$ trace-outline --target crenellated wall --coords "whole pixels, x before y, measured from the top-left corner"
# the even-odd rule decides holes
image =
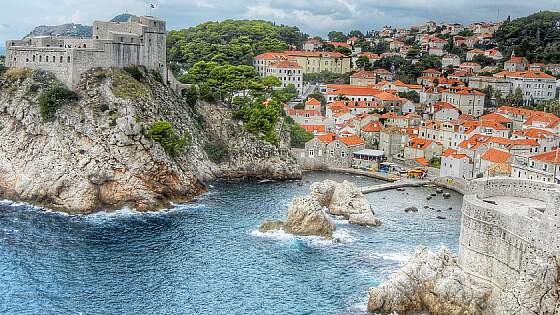
[[[501,288],[517,280],[520,271],[524,270],[528,253],[534,253],[540,256],[560,255],[560,186],[555,184],[526,180],[518,180],[510,178],[475,179],[464,197],[458,264],[469,274],[488,281]],[[493,201],[497,204],[486,202]]]

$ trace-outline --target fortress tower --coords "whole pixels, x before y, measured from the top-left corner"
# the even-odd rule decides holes
[[[517,280],[519,275],[525,268],[529,259],[534,255],[543,257],[556,256],[560,255],[560,185],[556,184],[536,181],[507,178],[492,178],[474,180],[470,190],[464,197],[460,242],[459,264],[464,271],[477,278],[490,282],[496,287],[503,288]]]
[[[165,21],[149,16],[136,17],[132,16],[127,22],[107,22],[93,21],[93,38],[71,38],[46,36],[42,37],[31,37],[20,40],[10,40],[6,42],[6,66],[44,70],[52,73],[69,87],[73,88],[78,84],[81,74],[92,68],[100,67],[105,68],[115,67],[120,68],[130,65],[142,65],[148,69],[159,72],[164,80],[167,81],[166,58],[166,25]]]

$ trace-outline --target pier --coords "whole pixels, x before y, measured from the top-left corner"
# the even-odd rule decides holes
[[[384,184],[375,185],[363,187],[361,189],[364,194],[395,189],[409,187],[419,187],[432,183],[428,180],[410,180],[402,180],[397,182],[393,182]]]

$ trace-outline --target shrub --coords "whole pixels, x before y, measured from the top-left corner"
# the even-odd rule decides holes
[[[183,92],[183,94],[186,100],[187,104],[191,106],[195,106],[198,99],[200,97],[198,89],[195,85],[190,85],[190,86],[186,88]]]
[[[212,162],[217,163],[221,163],[228,159],[229,157],[229,151],[226,145],[222,142],[217,142],[213,143],[209,143],[204,145],[204,149],[208,156],[208,157]]]
[[[191,137],[188,133],[183,136],[178,136],[175,131],[174,131],[170,122],[163,120],[155,122],[151,125],[148,131],[148,136],[155,141],[161,144],[164,149],[170,156],[174,157],[181,153],[186,146],[190,145],[191,141],[192,141]]]
[[[150,72],[153,78],[160,83],[164,83],[162,78],[161,73],[155,70],[151,70]]]
[[[199,87],[199,90],[200,98],[203,100],[211,103],[216,102],[216,96],[209,85],[205,84],[201,84]]]
[[[5,71],[6,73],[7,67],[3,66],[5,65],[0,64],[0,75],[2,75]]]
[[[32,70],[27,68],[11,68],[6,71],[6,78],[12,81],[22,80],[27,78],[31,76],[32,74]]]
[[[62,106],[78,100],[78,95],[74,92],[61,85],[57,85],[55,86],[43,91],[39,96],[38,101],[39,105],[40,115],[43,121],[50,121],[54,119],[56,111]]]
[[[142,81],[144,78],[144,74],[140,67],[135,65],[130,65],[123,68],[123,70],[129,74],[131,76],[138,81]]]

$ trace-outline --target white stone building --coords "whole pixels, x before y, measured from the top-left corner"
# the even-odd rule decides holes
[[[114,67],[121,68],[131,65],[139,65],[158,72],[165,81],[169,81],[166,63],[166,22],[157,18],[149,16],[132,17],[126,22],[109,22],[93,21],[93,38],[71,38],[46,36],[25,38],[21,40],[7,40],[6,45],[6,66],[11,67],[37,69],[51,72],[61,81],[71,88],[75,87],[80,80],[81,74],[93,68],[109,68]]]
[[[288,85],[293,84],[300,96],[303,92],[303,75],[301,67],[297,63],[297,62],[285,60],[270,64],[266,70],[266,76],[275,76],[280,80],[281,84],[280,88],[286,88]]]

